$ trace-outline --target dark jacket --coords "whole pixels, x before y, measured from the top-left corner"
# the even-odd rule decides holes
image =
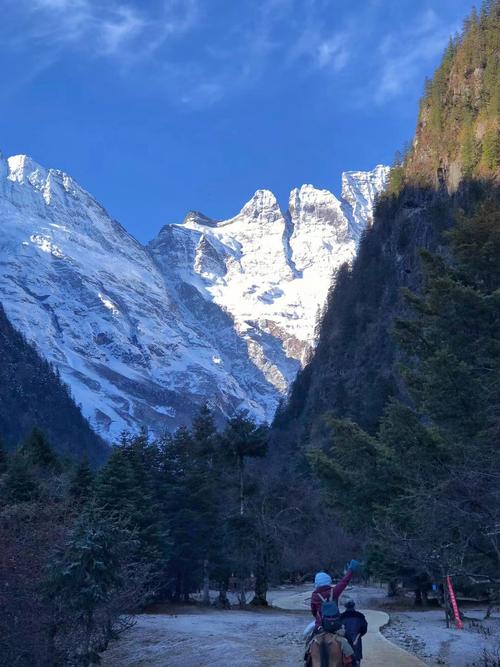
[[[320,595],[325,599],[331,599],[332,595],[334,600],[339,600],[338,599],[352,578],[353,574],[350,569],[345,576],[334,586],[323,586],[317,589],[312,593],[311,600],[311,610],[312,614],[316,619],[316,626],[318,627],[321,623],[321,619],[320,615],[322,602]]]
[[[361,637],[366,634],[368,626],[365,616],[360,612],[353,609],[350,609],[343,612],[340,617],[345,629],[346,637],[353,648],[356,661],[360,661],[363,657],[362,652],[362,646]],[[354,644],[355,639],[359,635],[358,641]]]

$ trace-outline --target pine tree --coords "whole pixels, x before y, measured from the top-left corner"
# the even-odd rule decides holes
[[[245,462],[246,458],[262,457],[266,454],[268,445],[267,436],[267,428],[263,426],[257,426],[254,421],[246,416],[246,413],[241,412],[229,420],[222,437],[223,445],[226,448],[228,457],[233,460],[237,471],[239,483],[239,499],[240,515],[244,515],[245,499],[245,483],[244,476]]]
[[[77,655],[71,657],[79,664],[86,666],[99,661],[98,651],[103,643],[109,641],[111,630],[109,613],[106,608],[115,592],[123,584],[124,566],[134,544],[133,536],[116,517],[105,515],[92,506],[82,513],[70,534],[64,547],[59,550],[51,566],[48,580],[46,584],[46,593],[52,601],[58,604],[66,624],[73,622],[79,629],[82,635],[82,641],[77,650]]]
[[[58,460],[50,445],[41,430],[36,427],[34,427],[29,435],[25,440],[20,448],[20,452],[30,464],[44,468],[55,468],[59,466]]]
[[[219,445],[220,439],[213,415],[206,403],[201,408],[195,417],[192,424],[192,433],[193,441],[199,456],[203,457],[210,465],[214,465],[214,460],[220,449]]]
[[[105,510],[121,515],[129,529],[136,531],[141,557],[159,567],[163,562],[168,551],[168,539],[166,535],[165,520],[159,509],[157,494],[159,453],[156,447],[148,443],[147,435],[144,433],[136,437],[123,437],[120,445],[115,447],[106,464],[101,470],[96,480],[96,499]]]
[[[91,498],[94,481],[94,476],[90,467],[87,459],[83,458],[74,472],[70,481],[69,494],[70,498],[74,499],[78,503],[87,501]]]
[[[106,464],[100,469],[96,482],[96,497],[101,506],[105,509],[111,512],[120,512],[127,516],[133,514],[134,500],[134,496],[136,493],[134,473],[131,462],[120,447],[115,447],[110,455]]]
[[[166,438],[162,446],[162,508],[167,521],[169,538],[172,540],[168,563],[168,570],[174,582],[174,598],[179,599],[183,597],[187,599],[191,591],[198,587],[201,580],[204,560],[211,556],[207,543],[214,528],[211,521],[207,521],[206,510],[211,498],[206,478],[208,471],[203,465],[203,461],[196,456],[196,446],[189,429],[181,428],[174,434]]]
[[[224,459],[221,454],[221,441],[213,415],[205,403],[193,421],[191,432],[192,432],[194,464],[192,473],[194,477],[191,483],[195,484],[198,490],[198,509],[203,528],[199,535],[200,550],[204,551],[203,566],[203,600],[205,604],[209,604],[209,588],[210,576],[221,569],[225,561],[225,546],[222,509],[225,498],[222,485],[225,474]]]
[[[13,504],[24,502],[29,502],[38,498],[40,491],[39,487],[32,473],[31,468],[26,459],[18,454],[14,454],[10,459],[8,467],[3,479],[1,494],[6,503]]]

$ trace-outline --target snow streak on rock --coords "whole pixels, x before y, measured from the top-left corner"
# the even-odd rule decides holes
[[[23,155],[4,160],[0,155],[0,298],[11,321],[58,369],[92,424],[103,436],[113,440],[125,428],[135,430],[144,423],[158,432],[189,422],[200,404],[208,401],[221,419],[244,407],[258,420],[270,420],[279,402],[314,342],[315,321],[339,264],[352,259],[361,229],[370,221],[374,197],[383,188],[388,169],[379,166],[372,172],[350,172],[343,175],[343,200],[307,184],[291,192],[288,212],[282,213],[272,192],[260,189],[234,218],[218,223],[198,213],[190,213],[181,225],[166,225],[146,248],[136,241],[86,192],[65,173],[42,167]]]

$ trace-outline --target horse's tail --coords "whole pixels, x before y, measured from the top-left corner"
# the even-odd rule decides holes
[[[329,667],[330,665],[330,653],[328,644],[324,641],[323,640],[320,644],[320,653],[321,667]]]

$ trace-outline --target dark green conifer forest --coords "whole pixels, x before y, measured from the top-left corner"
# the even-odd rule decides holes
[[[377,204],[373,226],[366,231],[353,267],[344,267],[330,295],[315,356],[294,383],[289,403],[276,416],[273,437],[306,454],[316,476],[320,479],[333,514],[349,532],[365,539],[366,571],[383,578],[403,576],[414,581],[417,592],[451,572],[463,590],[496,603],[500,594],[500,458],[499,442],[500,312],[500,173],[497,142],[500,123],[497,101],[500,81],[500,2],[485,2],[479,14],[474,11],[464,24],[464,32],[452,40],[432,81],[427,82],[413,145],[394,162],[388,188]]]
[[[1,449],[2,473],[0,480],[0,654],[12,665],[89,665],[121,631],[130,626],[131,614],[156,601],[187,602],[197,592],[199,602],[228,608],[227,588],[230,577],[239,581],[238,602],[244,606],[249,589],[246,582],[253,577],[256,593],[253,605],[266,605],[268,584],[309,572],[318,557],[304,542],[317,543],[322,524],[328,518],[308,480],[293,476],[271,475],[263,458],[269,437],[266,428],[254,424],[244,413],[234,416],[223,431],[218,433],[211,412],[203,407],[192,426],[153,442],[144,432],[134,437],[125,434],[102,467],[94,472],[85,459],[72,463],[57,456],[41,431],[35,428],[23,445],[11,455]],[[353,544],[340,530],[333,527],[327,539],[322,538],[321,555],[331,568],[340,572]],[[219,590],[217,599],[209,599],[209,590]],[[26,634],[30,641],[19,643]]]

